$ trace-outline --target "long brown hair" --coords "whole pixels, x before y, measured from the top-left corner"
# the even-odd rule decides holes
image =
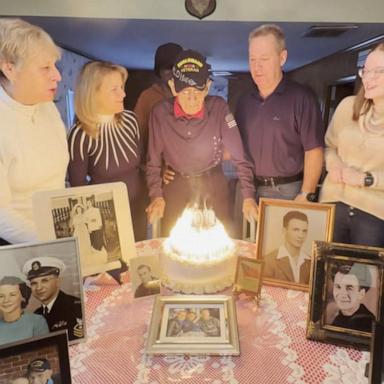
[[[127,70],[121,66],[107,62],[95,61],[85,64],[79,76],[75,93],[75,112],[78,119],[81,122],[82,128],[89,136],[96,138],[98,134],[97,121],[97,115],[95,99],[95,94],[99,89],[105,76],[113,72],[120,73],[124,84],[128,76]],[[116,118],[120,119],[120,114],[117,114]]]
[[[353,120],[356,121],[358,120],[360,116],[366,114],[373,104],[373,101],[370,99],[366,99],[365,96],[365,90],[363,84],[361,84],[360,88],[356,96],[353,108]],[[384,52],[384,42],[379,44],[371,51],[371,52],[379,50]]]

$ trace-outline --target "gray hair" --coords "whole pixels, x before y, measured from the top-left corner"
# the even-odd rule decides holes
[[[274,36],[277,44],[277,46],[280,52],[286,49],[286,45],[284,32],[283,31],[278,25],[272,24],[265,24],[256,28],[250,32],[248,41],[250,44],[252,40],[257,37],[270,35]]]
[[[0,66],[6,62],[11,63],[19,67],[23,64],[23,62],[36,47],[38,44],[42,44],[54,53],[57,57],[58,60],[61,55],[61,51],[55,44],[49,34],[39,27],[20,19],[8,18],[0,18]],[[0,76],[4,78],[4,74],[0,70]]]

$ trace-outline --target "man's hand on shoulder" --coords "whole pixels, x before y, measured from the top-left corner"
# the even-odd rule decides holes
[[[175,172],[168,166],[166,166],[163,170],[162,180],[164,184],[168,184],[173,181],[175,176]]]

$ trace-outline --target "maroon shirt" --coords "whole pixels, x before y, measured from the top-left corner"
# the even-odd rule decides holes
[[[185,117],[175,117],[174,110],[174,99],[165,100],[157,104],[152,111],[149,123],[149,142],[147,164],[147,181],[151,198],[162,196],[162,184],[161,173],[162,159],[177,172],[186,175],[198,175],[213,167],[217,166],[222,160],[223,146],[229,151],[238,174],[244,198],[254,197],[255,189],[253,181],[252,164],[246,159],[237,125],[224,100],[216,96],[206,96],[204,104],[204,114],[202,119],[197,118],[189,119]]]
[[[239,100],[236,112],[236,118],[247,154],[253,161],[256,176],[293,176],[303,171],[305,151],[324,146],[324,128],[318,103],[310,90],[299,84],[289,80],[284,77],[272,94],[265,99],[262,98],[256,88]]]

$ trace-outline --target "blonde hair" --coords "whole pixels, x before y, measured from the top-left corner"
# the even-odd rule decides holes
[[[43,45],[47,48],[52,51],[58,60],[61,56],[60,48],[56,46],[49,34],[39,27],[20,19],[8,18],[0,18],[0,66],[4,63],[11,63],[18,67],[21,67],[23,63],[34,50],[37,50],[38,45]],[[4,79],[6,78],[0,69],[0,76]]]
[[[122,66],[107,62],[95,61],[85,64],[81,71],[79,76],[75,93],[75,109],[76,115],[82,126],[82,128],[90,137],[97,137],[98,133],[97,122],[97,108],[95,95],[100,88],[104,77],[109,74],[115,72],[120,73],[124,84],[128,77],[128,71]],[[121,114],[117,114],[115,118],[120,119]]]
[[[280,52],[286,49],[286,47],[285,36],[283,30],[278,26],[274,24],[265,24],[258,27],[250,32],[248,41],[249,45],[253,39],[257,37],[270,35],[274,36],[276,41],[279,52]]]
[[[353,107],[353,115],[352,117],[354,121],[357,121],[361,115],[365,115],[372,106],[374,102],[370,99],[366,99],[365,96],[365,90],[363,84],[361,84],[360,88],[356,96]],[[379,43],[371,52],[376,51],[383,51],[384,53],[384,41],[383,43]]]

